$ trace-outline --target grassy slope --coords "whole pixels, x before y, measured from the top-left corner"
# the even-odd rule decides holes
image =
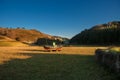
[[[106,68],[106,70],[101,66],[100,66],[95,62],[94,55],[87,55],[71,54],[61,54],[63,53],[57,54],[52,54],[34,53],[31,52],[27,53],[21,53],[13,54],[13,56],[17,56],[15,55],[22,56],[30,56],[29,58],[23,59],[18,58],[14,58],[11,60],[5,63],[0,65],[0,80],[119,80],[120,76],[117,75],[113,73],[110,73]],[[38,50],[34,49],[34,52]],[[10,53],[6,53],[9,55],[10,55]],[[33,51],[32,48],[31,50]]]
[[[18,41],[16,41],[13,39],[9,38],[5,36],[0,35],[0,47],[3,46],[1,47],[10,46],[27,46],[27,45],[22,43]]]
[[[52,37],[52,36],[45,34],[36,30],[32,30],[22,29],[18,28],[18,29],[13,28],[13,29],[4,28],[0,28],[0,35],[4,35],[10,38],[15,40],[22,41],[22,42],[25,41],[25,42],[30,41],[35,41],[39,38]]]
[[[14,41],[14,40],[5,36],[0,35],[0,41]]]
[[[8,46],[13,46],[11,47],[16,46],[27,46],[27,45],[17,41],[0,41],[0,47],[3,46],[3,47]]]

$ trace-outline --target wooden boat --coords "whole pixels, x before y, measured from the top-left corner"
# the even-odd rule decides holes
[[[44,48],[45,50],[50,51],[61,51],[62,47],[63,46],[51,46],[45,45]]]

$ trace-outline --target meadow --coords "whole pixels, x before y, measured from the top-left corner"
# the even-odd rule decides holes
[[[25,47],[0,47],[0,80],[119,80],[120,76],[120,75],[109,71],[109,69],[107,69],[100,65],[95,61],[94,51],[98,48],[107,48],[105,47],[63,47],[61,52],[48,52],[44,51],[43,47],[36,46],[30,47],[32,46],[27,46]]]

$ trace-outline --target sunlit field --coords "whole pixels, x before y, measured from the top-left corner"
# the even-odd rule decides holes
[[[61,52],[46,52],[43,47],[39,47],[39,46],[32,47],[28,46],[29,47],[0,47],[0,80],[119,80],[119,75],[115,73],[109,71],[108,69],[104,68],[97,63],[96,63],[94,55],[94,51],[98,48],[107,48],[105,47],[63,47]]]
[[[17,41],[0,41],[0,48],[1,46],[5,46],[9,47],[10,45],[10,47],[13,46],[27,46],[27,45]]]

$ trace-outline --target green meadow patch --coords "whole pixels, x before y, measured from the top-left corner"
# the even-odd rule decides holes
[[[109,72],[107,69],[105,69],[101,66],[96,63],[93,55],[77,55],[59,54],[34,54],[30,53],[26,54],[24,52],[24,55],[32,56],[30,58],[24,59],[13,59],[0,65],[0,80],[118,80],[120,78],[118,74],[117,75],[114,73]]]

